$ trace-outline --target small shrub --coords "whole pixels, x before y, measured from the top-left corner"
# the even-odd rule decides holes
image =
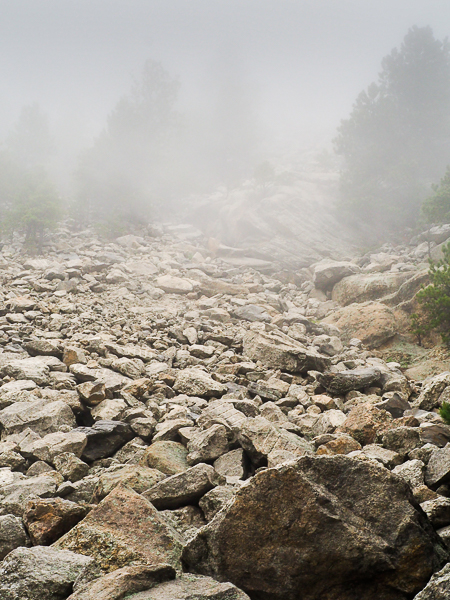
[[[413,331],[415,330],[416,334],[421,336],[432,329],[436,329],[440,332],[443,342],[450,346],[450,242],[443,247],[444,258],[436,263],[430,260],[429,276],[431,284],[419,291],[416,297],[421,307],[421,314],[424,316],[418,317],[416,312],[412,317]]]
[[[445,423],[450,425],[450,403],[444,401],[442,404],[441,408],[439,409],[439,413],[441,417]]]

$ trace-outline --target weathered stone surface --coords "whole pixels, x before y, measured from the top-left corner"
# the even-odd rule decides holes
[[[55,457],[62,453],[70,452],[79,458],[87,444],[87,438],[85,434],[76,429],[67,433],[59,432],[48,434],[40,439],[23,443],[20,444],[20,452],[27,458],[31,458],[41,460],[53,464]]]
[[[303,457],[295,463],[260,472],[237,492],[233,501],[191,540],[185,549],[183,557],[190,569],[224,580],[231,581],[255,598],[285,600],[326,598],[332,600],[352,600],[356,598],[375,600],[382,598],[405,600],[424,586],[430,576],[446,559],[446,551],[423,514],[417,510],[408,486],[383,468],[343,456],[330,457]]]
[[[185,573],[174,581],[161,584],[147,591],[141,592],[130,597],[129,600],[234,600],[250,600],[246,594],[230,583],[220,583],[209,577],[204,577]]]
[[[136,465],[130,465],[121,468],[112,472],[107,472],[100,475],[94,494],[93,500],[97,502],[101,500],[119,485],[123,485],[135,491],[139,494],[147,490],[160,481],[167,477],[158,470]]]
[[[431,455],[427,465],[425,476],[425,483],[430,487],[435,488],[442,484],[450,482],[450,444],[449,444],[443,448],[434,450]]]
[[[276,426],[262,417],[248,418],[242,428],[239,435],[239,443],[249,456],[255,466],[262,466],[268,455],[275,450],[280,450],[289,452],[298,457],[313,453],[314,449],[312,444],[306,440],[298,436]]]
[[[190,465],[187,461],[188,450],[183,445],[178,442],[170,441],[156,441],[149,446],[145,451],[141,460],[141,464],[157,470],[167,475],[172,475],[183,472],[188,469]]]
[[[376,273],[352,275],[344,278],[333,287],[332,294],[332,300],[336,302],[342,306],[346,306],[352,303],[361,303],[367,301],[372,301],[381,298],[398,290],[401,285],[407,281],[411,276],[409,272],[390,272],[386,273]]]
[[[427,515],[433,525],[437,529],[446,526],[450,524],[450,499],[439,495],[438,497],[421,503],[421,507]]]
[[[168,275],[164,275],[157,278],[156,281],[156,285],[160,288],[167,293],[180,294],[186,294],[193,291],[194,288],[192,282],[181,278]]]
[[[66,549],[95,558],[103,571],[109,572],[122,567],[143,564],[161,565],[166,564],[178,567],[182,547],[181,540],[176,532],[158,516],[157,510],[145,498],[130,489],[117,487],[79,523],[55,543],[53,547]]]
[[[85,434],[87,438],[87,444],[82,454],[81,458],[89,462],[110,456],[117,450],[127,442],[131,440],[135,435],[128,424],[118,421],[101,420],[94,423],[93,427],[81,427],[77,430]]]
[[[385,431],[381,436],[381,443],[386,448],[394,451],[403,456],[417,448],[421,447],[423,443],[420,436],[420,432],[419,428],[411,427],[395,427]]]
[[[200,463],[181,473],[172,476],[158,483],[143,493],[143,496],[153,504],[157,509],[171,509],[176,508],[190,504],[194,504],[207,492],[217,485],[225,483],[225,479],[217,473],[211,465]]]
[[[370,386],[378,381],[381,377],[381,373],[379,369],[373,368],[367,368],[365,369],[358,369],[343,371],[337,373],[329,372],[321,374],[318,379],[321,384],[325,389],[333,394],[343,395],[352,390],[359,390]]]
[[[235,490],[229,486],[217,486],[205,494],[199,501],[199,505],[207,521],[210,521],[234,496]]]
[[[262,307],[253,304],[249,304],[244,306],[234,308],[232,314],[237,318],[252,322],[266,322],[270,323],[271,317],[267,311]]]
[[[99,381],[88,381],[78,385],[76,389],[82,401],[88,406],[95,406],[101,403],[106,397],[106,388],[104,383]]]
[[[84,567],[91,562],[90,558],[64,550],[59,550],[47,547],[38,546],[31,548],[18,548],[12,551],[4,560],[0,566],[0,597],[4,600],[65,600],[71,592],[73,583]]]
[[[5,365],[0,365],[0,374],[3,376],[8,375],[8,376],[18,380],[31,380],[40,385],[45,385],[49,380],[49,376],[50,368],[38,357],[28,358],[8,361]]]
[[[208,462],[213,461],[229,450],[227,431],[223,425],[216,424],[205,430],[198,433],[188,442],[187,447],[189,453],[187,457],[188,464],[192,465],[203,462]]]
[[[360,339],[364,344],[370,348],[375,348],[385,343],[394,336],[397,330],[397,322],[393,311],[383,304],[375,302],[366,302],[361,304],[353,304],[338,310],[323,319],[323,323],[334,325],[342,332],[342,339],[347,342],[354,338]]]
[[[89,470],[89,466],[87,464],[72,453],[61,453],[53,458],[53,463],[57,471],[66,479],[73,482],[77,481],[86,476]]]
[[[391,423],[392,417],[388,412],[378,409],[369,403],[364,403],[353,408],[344,422],[336,431],[345,433],[351,436],[362,445],[370,444],[374,442],[378,432]]]
[[[144,565],[140,566],[130,566],[121,568],[83,585],[76,585],[75,592],[66,600],[122,600],[125,598],[131,598],[138,592],[142,590],[147,590],[161,583],[175,578],[176,572],[172,566],[168,565],[153,566],[151,565]]]
[[[50,545],[74,526],[84,517],[86,513],[85,509],[72,502],[58,498],[50,499],[38,499],[29,501],[25,506],[23,518],[33,545]]]
[[[450,426],[443,423],[429,423],[425,422],[420,424],[420,435],[421,439],[425,444],[430,443],[439,447],[443,447],[450,442]]]
[[[0,516],[0,562],[10,552],[16,548],[21,547],[28,547],[30,544],[30,540],[24,527],[22,519],[13,515]]]
[[[226,453],[213,462],[213,465],[216,471],[221,475],[228,478],[244,479],[247,471],[247,461],[243,449],[239,448]]]
[[[72,428],[76,426],[75,418],[73,413],[69,406],[64,402],[60,401],[51,401],[39,399],[31,402],[18,402],[0,411],[0,425],[2,426],[4,434],[11,434],[18,433],[28,428],[42,436],[60,431],[65,426]]]
[[[53,497],[59,484],[56,479],[52,477],[52,473],[44,473],[42,476],[30,477],[0,486],[0,510],[2,514],[13,514],[21,517],[27,500],[38,498],[46,498]],[[60,482],[62,482],[62,478],[59,474],[55,474],[60,478]]]
[[[274,334],[270,334],[252,331],[248,331],[243,338],[244,354],[252,360],[259,360],[266,366],[273,369],[280,369],[292,372],[305,372],[311,370],[324,371],[330,364],[330,358],[322,355],[312,348],[307,349],[292,338],[280,333]]]
[[[448,600],[450,593],[450,564],[447,564],[443,569],[433,575],[429,582],[421,592],[414,597],[414,600]]]
[[[226,386],[212,379],[210,375],[200,369],[194,368],[190,368],[179,371],[173,386],[176,391],[181,394],[186,394],[190,396],[211,397],[221,397],[227,390]]]
[[[347,454],[354,451],[361,450],[361,446],[355,439],[348,435],[343,434],[338,437],[322,445],[320,445],[316,452],[317,455],[326,455]]]
[[[428,411],[441,406],[440,396],[444,391],[446,387],[450,385],[450,372],[443,372],[426,380],[420,394],[412,404],[413,407]]]
[[[409,484],[412,489],[419,487],[424,485],[424,474],[425,466],[423,462],[417,459],[413,459],[395,467],[392,472],[401,477]]]
[[[342,279],[359,272],[360,268],[356,264],[348,262],[331,260],[327,259],[328,260],[323,260],[313,266],[314,274],[313,280],[316,288],[324,290],[331,290],[332,287]]]

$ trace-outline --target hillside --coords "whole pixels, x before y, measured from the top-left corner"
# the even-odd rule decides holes
[[[270,218],[245,196],[213,201],[216,218],[208,231],[196,217],[196,224],[155,225],[105,244],[90,230],[75,233],[62,227],[52,236],[42,257],[26,257],[18,240],[2,248],[0,315],[0,598],[7,600],[122,600],[210,599],[251,600],[437,600],[449,596],[450,498],[450,429],[436,411],[450,393],[450,377],[443,348],[420,348],[407,330],[415,293],[427,279],[427,256],[439,256],[440,246],[450,235],[450,228],[440,228],[402,245],[360,251],[355,238],[313,204],[288,220],[287,205],[310,191],[335,184],[319,176],[260,197]]]

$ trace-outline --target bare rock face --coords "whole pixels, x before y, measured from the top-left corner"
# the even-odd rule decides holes
[[[32,548],[18,548],[10,553],[4,560],[0,567],[0,599],[5,600],[65,600],[71,592],[72,585],[84,567],[91,563],[92,559],[69,551],[40,546],[36,546]]]
[[[344,456],[329,457],[304,457],[293,463],[259,472],[212,521],[198,532],[185,548],[183,558],[187,566],[196,572],[212,576],[220,581],[230,581],[258,600],[353,600],[358,597],[367,600],[406,600],[419,591],[446,559],[446,550],[414,500],[407,484],[381,467]]]
[[[408,272],[389,272],[385,273],[360,274],[346,277],[334,286],[332,294],[332,299],[342,306],[346,306],[354,302],[360,303],[367,301],[372,301],[394,292],[412,275]]]
[[[331,363],[329,357],[319,354],[316,350],[311,347],[307,349],[294,339],[280,333],[273,335],[254,331],[250,331],[245,334],[243,341],[244,349],[244,354],[252,360],[260,360],[266,367],[277,369],[281,369],[292,372],[304,372],[311,370],[324,371]]]
[[[332,314],[323,319],[324,323],[335,325],[342,333],[342,339],[347,342],[352,338],[357,338],[370,348],[375,348],[382,345],[394,336],[397,330],[396,320],[393,311],[383,304],[376,302],[366,302],[361,304],[352,304],[336,311]]]
[[[414,600],[447,600],[450,596],[450,566],[448,563],[442,570],[434,574],[426,586],[419,594],[414,597]]]
[[[360,268],[356,264],[344,261],[327,260],[323,260],[313,266],[314,272],[314,276],[313,280],[316,288],[323,290],[329,290],[342,279],[359,272]]]
[[[378,381],[381,377],[381,372],[375,368],[367,368],[365,369],[357,369],[335,373],[331,372],[323,374],[319,376],[319,381],[324,388],[331,393],[344,395],[349,391],[362,389],[371,385]]]
[[[172,566],[168,565],[142,565],[121,568],[86,583],[77,585],[74,593],[66,600],[119,600],[134,597],[130,595],[144,590],[148,590],[161,583],[175,578],[176,572]]]
[[[108,572],[128,565],[145,564],[170,564],[178,567],[182,546],[178,534],[159,516],[157,511],[150,502],[134,491],[119,487],[114,490],[93,510],[85,518],[54,544],[57,548],[70,550],[96,559],[103,571]]]
[[[149,590],[141,592],[129,597],[130,600],[236,600],[250,600],[246,593],[240,590],[230,583],[220,583],[209,577],[204,577],[196,575],[185,574],[175,580],[163,583]]]

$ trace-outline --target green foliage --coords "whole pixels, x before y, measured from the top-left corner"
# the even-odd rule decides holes
[[[432,187],[434,194],[425,200],[422,206],[422,214],[423,220],[427,223],[450,223],[450,167],[447,167],[446,172],[439,185],[434,184]]]
[[[420,330],[422,335],[428,331],[435,329],[439,331],[444,342],[450,346],[450,242],[443,247],[444,258],[436,263],[430,261],[429,272],[430,284],[419,292],[416,297],[421,307],[423,315],[423,319],[420,323]]]
[[[36,167],[32,169],[25,169],[14,160],[9,153],[4,152],[0,154],[0,229],[2,233],[7,234],[17,231],[24,233],[26,246],[33,251],[40,251],[42,247],[44,229],[53,227],[62,214],[62,206],[60,198],[43,167]]]
[[[447,40],[441,41],[435,39],[430,27],[414,27],[406,34],[400,49],[395,49],[382,60],[382,70],[377,80],[358,96],[349,118],[342,121],[334,141],[335,151],[345,159],[341,182],[342,204],[349,212],[365,219],[374,227],[395,227],[414,224],[430,181],[435,180],[444,169],[449,156],[445,152],[450,135],[450,48]]]
[[[450,425],[450,403],[443,401],[442,405],[439,410],[439,413],[441,417],[445,423]]]

